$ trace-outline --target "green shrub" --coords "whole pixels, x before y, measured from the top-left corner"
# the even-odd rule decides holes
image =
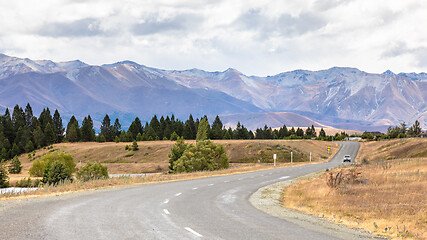
[[[143,141],[143,135],[142,137],[141,133],[138,133],[136,137],[136,140],[139,141]]]
[[[33,187],[32,180],[29,178],[24,178],[22,179],[17,182],[16,181],[15,187]]]
[[[221,144],[215,144],[209,140],[201,140],[196,143],[196,145],[189,145],[180,158],[174,162],[173,161],[171,172],[188,172],[209,170],[210,171],[228,168],[229,166],[229,161],[224,148]]]
[[[109,178],[108,171],[108,170],[106,166],[102,166],[100,163],[96,162],[94,163],[88,162],[85,166],[81,167],[79,171],[77,173],[77,178],[83,181],[86,181],[98,179],[105,179]]]
[[[63,152],[59,153],[56,152],[52,154],[48,154],[42,157],[42,161],[43,161],[46,163],[52,163],[56,161],[59,161],[63,163],[70,171],[70,173],[75,172],[76,163],[75,163],[73,158],[71,154],[68,154]]]
[[[54,152],[56,153],[44,155],[41,160],[36,160],[34,161],[32,166],[30,169],[30,175],[36,177],[40,177],[44,176],[45,169],[49,163],[51,164],[56,161],[59,161],[63,163],[70,171],[70,173],[75,172],[75,168],[76,164],[74,161],[73,157],[69,154],[65,153],[60,153]]]
[[[37,177],[42,177],[44,172],[45,166],[46,168],[46,163],[42,160],[38,160],[38,159],[34,161],[32,166],[29,170],[30,176]]]
[[[0,188],[5,188],[9,186],[9,182],[8,179],[9,179],[7,171],[6,171],[2,165],[0,165]]]
[[[175,141],[179,138],[178,134],[174,131],[171,135],[170,139],[171,141]]]
[[[169,164],[170,162],[169,169],[172,171],[174,171],[174,165],[177,160],[180,159],[183,154],[187,149],[188,148],[188,144],[186,144],[183,138],[184,137],[178,137],[176,143],[172,146],[171,151],[172,152],[168,155],[169,159]]]
[[[9,173],[12,174],[17,174],[21,173],[22,167],[22,165],[19,159],[15,156],[12,160],[9,166]]]
[[[139,149],[137,142],[138,141],[133,141],[132,148],[133,152],[134,151],[140,150]]]
[[[129,150],[129,146],[127,144],[125,147],[125,150]]]
[[[55,185],[66,180],[72,180],[71,177],[71,172],[69,168],[62,162],[58,160],[57,160],[52,163],[49,162],[46,167],[44,171],[42,182],[46,184],[51,184]]]
[[[134,152],[130,152],[126,154],[125,157],[130,157],[134,156],[135,153]]]

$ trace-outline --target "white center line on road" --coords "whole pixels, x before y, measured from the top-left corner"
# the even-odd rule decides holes
[[[166,209],[163,209],[164,213],[168,215],[171,213]]]
[[[167,204],[169,201],[169,199],[165,199],[164,204]]]
[[[228,183],[231,182],[227,180],[225,181],[224,182],[224,183]]]
[[[183,193],[178,193],[174,195],[176,196],[176,197],[181,195]]]
[[[238,180],[243,180],[243,178],[239,178]]]
[[[213,186],[215,184],[210,184],[207,186]]]
[[[203,237],[203,236],[192,229],[188,227],[185,227],[185,231],[186,230],[190,232],[198,237]]]
[[[199,187],[196,187],[192,188],[192,190],[197,190],[198,188]]]
[[[272,173],[269,173],[270,176]]]
[[[289,176],[284,176],[282,177],[278,178],[280,179],[286,179],[291,177]]]

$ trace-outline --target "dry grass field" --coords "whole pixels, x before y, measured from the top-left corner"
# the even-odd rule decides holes
[[[131,151],[125,150],[125,145],[130,145],[133,143],[98,143],[94,142],[82,143],[66,143],[56,144],[44,149],[38,150],[32,154],[24,154],[19,157],[23,165],[22,174],[9,176],[12,184],[23,177],[29,177],[28,171],[35,159],[39,159],[46,154],[53,152],[64,152],[72,155],[77,164],[77,168],[89,162],[100,162],[107,166],[110,174],[149,173],[154,173],[167,172],[169,163],[168,155],[172,146],[176,142],[170,141],[148,141],[146,142],[138,142],[139,147],[139,151]],[[222,144],[225,148],[232,166],[235,167],[258,163],[259,159],[261,164],[272,163],[274,152],[278,157],[278,162],[282,163],[290,161],[290,152],[293,151],[293,161],[298,162],[309,161],[309,155],[308,150],[312,152],[312,162],[326,161],[338,151],[338,144],[335,143],[311,140],[216,140],[213,142]],[[327,153],[327,146],[331,146],[331,153]],[[195,141],[185,141],[188,143],[195,143]]]
[[[427,139],[423,138],[409,138],[407,139],[395,139],[388,141],[380,141],[366,142],[362,144],[360,151],[356,160],[360,162],[364,159],[368,161],[379,160],[383,160],[405,158],[427,158]]]
[[[343,168],[339,168],[310,179],[304,179],[299,182],[284,189],[282,202],[285,207],[324,217],[330,220],[358,228],[364,228],[377,234],[393,238],[427,239],[427,159],[425,155],[427,139],[400,139],[383,142],[368,142],[363,144],[358,160],[365,159],[362,164]],[[341,170],[341,177],[337,176]]]
[[[92,190],[115,187],[118,186],[125,186],[141,184],[146,184],[164,182],[176,181],[209,177],[245,173],[264,170],[294,166],[298,166],[308,164],[304,162],[298,162],[294,163],[278,163],[276,167],[272,164],[244,164],[234,165],[227,169],[215,171],[204,171],[189,173],[170,174],[164,173],[151,174],[144,176],[137,176],[135,177],[125,176],[114,178],[96,180],[84,182],[85,181],[76,180],[73,182],[69,182],[61,183],[55,186],[45,186],[35,191],[26,192],[19,195],[9,194],[0,195],[0,200],[28,198],[50,195],[56,195],[68,193]]]

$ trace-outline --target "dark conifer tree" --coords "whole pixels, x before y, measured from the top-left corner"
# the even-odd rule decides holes
[[[85,117],[82,123],[81,130],[81,140],[86,142],[95,141],[95,132],[93,128],[93,122],[89,114],[88,117]]]
[[[190,140],[191,139],[195,139],[195,134],[197,134],[195,123],[192,115],[190,113],[189,118],[185,123],[183,130],[182,137],[183,135],[184,139]]]
[[[63,141],[64,135],[64,129],[62,119],[59,114],[58,110],[55,110],[52,122],[53,122],[53,127],[55,135],[56,142],[58,143]]]
[[[47,109],[43,109],[38,120],[39,120],[40,125],[42,129],[46,129],[45,128],[47,124],[47,123],[51,123],[51,125],[53,125],[53,121],[52,118],[49,108],[45,108]]]
[[[302,137],[304,136],[304,131],[300,128],[298,126],[296,133],[297,136]]]
[[[33,112],[31,107],[29,103],[27,103],[27,105],[25,109],[25,117],[26,125],[30,127],[32,127],[32,122],[34,115],[33,117]]]
[[[131,124],[128,130],[128,132],[130,135],[132,139],[132,140],[136,140],[137,135],[140,134],[142,135],[143,131],[142,123],[138,117],[136,117],[134,121]]]
[[[158,135],[159,139],[161,135],[162,135],[160,125],[160,123],[156,115],[154,115],[151,120],[150,123],[150,128],[152,128],[155,132],[157,137]]]
[[[47,122],[46,126],[44,130],[45,140],[45,144],[48,145],[55,143],[56,139],[55,138],[55,133],[53,128],[50,122]]]
[[[79,126],[77,119],[73,116],[70,119],[69,124],[68,122],[67,127],[66,136],[68,141],[72,142],[76,142],[80,141],[81,137],[81,134]]]
[[[121,125],[118,118],[116,118],[114,123],[113,128],[114,136],[117,137],[115,136],[119,137],[121,133]]]
[[[6,108],[4,116],[2,118],[3,123],[2,124],[4,128],[4,134],[6,138],[7,138],[9,143],[11,143],[14,141],[16,133],[15,133],[11,117],[10,113],[8,108]]]
[[[111,121],[108,115],[109,114],[106,114],[102,122],[101,127],[101,133],[105,138],[107,142],[110,142],[114,140],[113,135],[113,130],[111,125]]]
[[[220,119],[218,115],[215,118],[214,122],[212,123],[211,134],[210,138],[213,139],[222,139],[223,137],[224,132],[223,129],[223,124]]]
[[[323,128],[322,127],[319,133],[319,137],[324,137],[322,138],[326,137],[326,134]]]
[[[292,127],[289,133],[291,135],[296,135],[296,131],[295,131],[294,127]]]
[[[17,132],[19,128],[24,127],[26,124],[25,119],[25,115],[23,110],[17,104],[14,108],[12,115],[12,122],[15,132]]]
[[[44,135],[43,131],[42,131],[40,126],[39,126],[35,129],[34,134],[34,141],[36,148],[40,148],[44,146],[45,146],[44,139]]]
[[[312,125],[311,128],[312,137],[317,137],[316,131],[314,127],[314,125]]]

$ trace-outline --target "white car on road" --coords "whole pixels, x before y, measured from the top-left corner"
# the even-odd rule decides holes
[[[351,162],[351,158],[350,155],[345,155],[343,161],[344,162]]]

